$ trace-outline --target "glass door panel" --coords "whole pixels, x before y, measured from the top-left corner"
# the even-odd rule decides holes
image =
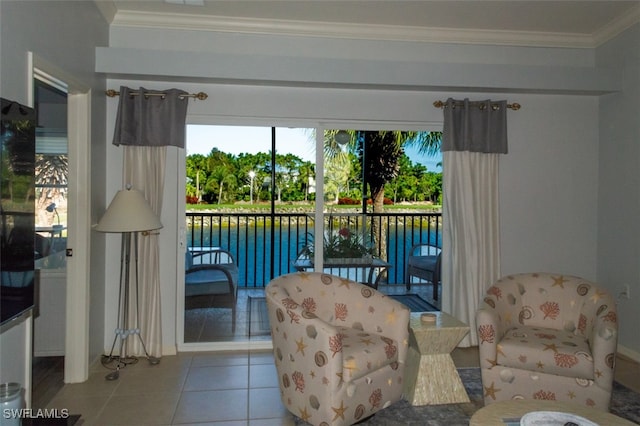
[[[437,197],[441,191],[441,173],[429,171],[426,165],[431,157],[439,157],[440,132],[429,132],[390,130],[342,130],[335,129],[324,131],[324,195],[325,209],[322,247],[324,256],[323,270],[377,287],[378,283],[400,284],[404,282],[405,259],[412,244],[430,238],[429,225],[433,219],[423,214],[433,204],[426,199]],[[422,223],[427,224],[424,233]]]
[[[323,234],[321,244],[323,256],[323,271],[361,282],[368,282],[374,251],[370,222],[367,213],[367,191],[363,184],[364,178],[361,154],[361,132],[354,130],[341,130],[334,129],[324,131],[324,198],[325,208]]]
[[[295,270],[292,265],[309,237],[313,235],[315,199],[315,131],[310,129],[245,126],[216,126],[188,125],[187,131],[186,184],[187,256],[219,248],[230,252],[236,261],[238,294],[234,312],[230,310],[224,312],[216,307],[215,296],[201,295],[196,298],[190,296],[189,282],[186,287],[184,343],[257,340],[270,338],[268,332],[254,330],[262,324],[258,320],[264,313],[264,300],[257,311],[252,304],[264,296],[264,287],[272,278]],[[195,256],[208,261],[210,256]]]

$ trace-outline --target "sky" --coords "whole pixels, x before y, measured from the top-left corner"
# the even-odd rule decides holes
[[[271,148],[271,127],[193,125],[187,125],[187,155],[197,154],[208,155],[214,147],[223,152],[235,155],[246,153],[269,152]],[[315,139],[310,129],[278,127],[276,131],[276,148],[279,153],[291,153],[306,161],[315,162]],[[419,154],[416,148],[406,148],[405,151],[413,163],[419,163],[425,165],[428,171],[441,172],[442,168],[436,165],[442,162],[441,156],[429,157]]]

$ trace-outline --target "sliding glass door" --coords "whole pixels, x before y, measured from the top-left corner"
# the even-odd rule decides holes
[[[239,291],[232,307],[219,303],[220,293],[193,291],[189,282],[183,287],[183,343],[191,344],[269,341],[269,332],[264,303],[264,288],[273,277],[297,271],[325,271],[374,286],[406,287],[405,260],[412,245],[432,238],[439,245],[439,204],[441,185],[438,156],[428,156],[429,151],[439,155],[439,135],[428,132],[241,126],[212,126],[190,125],[188,129],[185,168],[185,189],[186,201],[184,251],[186,269],[193,265],[192,254],[198,263],[213,263],[227,258],[213,253],[217,250],[229,254],[237,270],[234,283]]]

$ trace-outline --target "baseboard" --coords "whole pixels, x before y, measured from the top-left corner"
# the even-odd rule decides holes
[[[162,356],[172,356],[177,354],[177,349],[176,345],[171,345],[167,346],[163,346],[162,351]]]
[[[186,343],[178,346],[178,352],[188,352],[219,351],[248,351],[253,350],[257,351],[264,350],[273,350],[273,345],[271,340],[263,340],[261,341],[228,342],[215,342],[193,343]]]
[[[618,345],[617,352],[618,350],[618,354],[622,355],[636,362],[640,363],[640,352],[635,351],[626,347],[622,345]]]

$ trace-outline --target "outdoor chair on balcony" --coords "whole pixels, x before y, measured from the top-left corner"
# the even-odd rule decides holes
[[[433,299],[438,301],[438,288],[441,278],[441,249],[433,245],[421,243],[413,246],[409,252],[406,264],[406,289],[410,289],[413,277],[428,281],[433,284]]]
[[[235,332],[238,273],[238,269],[233,256],[229,251],[217,248],[203,249],[197,251],[187,250],[185,260],[185,297],[190,298],[209,296],[207,307],[218,308],[228,308],[232,310],[232,332]]]
[[[273,280],[267,285],[265,292],[272,338],[275,364],[278,375],[282,402],[292,414],[313,425],[341,426],[354,424],[401,399],[403,390],[403,378],[409,338],[409,309],[395,300],[363,284],[328,274],[300,272],[281,276]]]

